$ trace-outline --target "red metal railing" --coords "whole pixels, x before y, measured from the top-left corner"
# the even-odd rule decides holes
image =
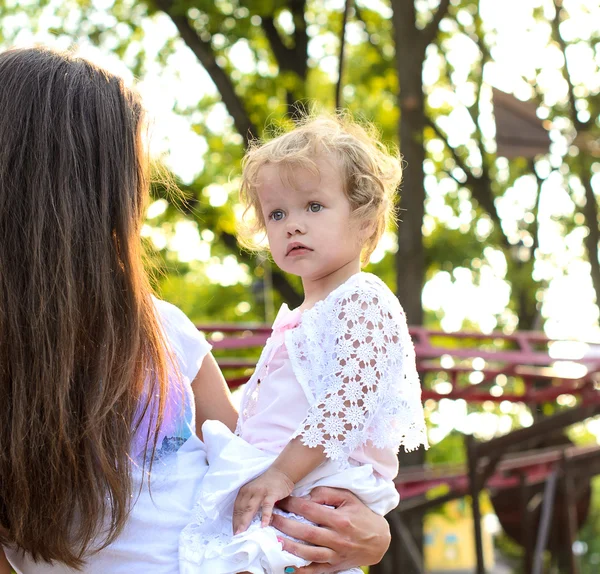
[[[556,342],[537,332],[522,332],[511,334],[448,333],[413,326],[410,330],[414,342],[418,367],[423,383],[423,400],[462,399],[470,403],[511,401],[536,404],[554,401],[563,395],[578,397],[581,405],[600,403],[600,352],[584,354],[572,363],[578,368],[571,373],[557,368],[566,364],[550,350]],[[271,333],[269,326],[227,325],[204,325],[198,328],[205,333],[217,355],[217,360],[231,389],[244,384],[249,378],[261,348]],[[568,457],[572,464],[588,465],[588,470],[600,469],[600,447],[586,447],[556,448],[542,451],[530,451],[521,455],[514,455],[501,461],[487,481],[487,486],[496,490],[518,486],[524,475],[529,484],[543,483],[562,460]],[[437,500],[457,498],[469,492],[469,478],[465,466],[436,465],[432,467],[409,468],[401,469],[396,481],[402,500],[401,507],[410,508],[414,499],[423,507],[421,495],[443,485],[450,492]],[[254,350],[252,357],[237,357],[230,354],[240,350]]]
[[[585,401],[600,401],[600,353],[582,357],[575,361],[566,362],[550,354],[550,345],[558,343],[537,332],[521,332],[510,335],[502,333],[449,333],[413,326],[410,330],[414,342],[418,366],[423,382],[423,399],[463,399],[470,403],[480,403],[486,401],[500,402],[504,401],[534,403],[553,402],[562,395],[578,396]],[[232,389],[246,382],[259,354],[271,331],[269,326],[243,325],[203,325],[198,328],[205,333],[217,352],[217,359]],[[256,350],[252,357],[234,357],[230,351],[249,349]],[[228,356],[219,356],[219,351],[225,351]]]

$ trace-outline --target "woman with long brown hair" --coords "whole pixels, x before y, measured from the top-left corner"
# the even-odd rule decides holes
[[[180,530],[185,525],[207,466],[204,448],[195,431],[207,418],[218,419],[234,429],[237,417],[222,376],[206,342],[180,310],[153,297],[142,264],[140,234],[149,188],[142,138],[143,113],[138,96],[117,77],[83,59],[41,48],[6,51],[0,57],[0,422],[0,574],[16,569],[20,574],[63,573],[79,570],[95,573],[177,573],[177,543]],[[378,560],[390,541],[386,523],[345,491],[325,490],[313,493],[313,500],[289,500],[283,505],[322,526],[308,526],[278,517],[277,528],[311,544],[283,541],[287,549],[316,563],[301,570],[308,573],[329,572]]]

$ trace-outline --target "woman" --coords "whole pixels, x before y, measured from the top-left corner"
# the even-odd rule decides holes
[[[153,298],[141,263],[140,232],[148,196],[148,177],[141,136],[143,113],[137,96],[118,78],[84,60],[39,48],[0,53],[0,340],[0,394],[3,411],[0,421],[0,543],[16,572],[56,574],[81,570],[91,573],[177,573],[177,543],[180,530],[185,525],[207,466],[204,448],[195,431],[207,418],[217,418],[232,428],[237,415],[208,344],[177,308]],[[275,527],[309,545],[285,539],[285,548],[314,563],[301,571],[314,574],[377,562],[389,543],[387,524],[346,491],[315,490],[312,500],[286,500],[282,506],[322,526],[312,526],[276,517]],[[11,571],[0,550],[0,574]],[[197,400],[200,395],[212,397],[210,402]]]

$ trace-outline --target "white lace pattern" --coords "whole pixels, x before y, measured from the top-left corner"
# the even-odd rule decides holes
[[[408,451],[427,445],[426,431],[421,400],[421,389],[415,362],[414,348],[406,324],[405,316],[397,299],[382,281],[370,274],[359,273],[310,310],[304,312],[301,326],[285,334],[289,355],[299,382],[315,397],[311,409],[295,434],[309,447],[323,446],[326,456],[344,463],[354,450],[370,441],[377,448],[398,448],[402,445]]]

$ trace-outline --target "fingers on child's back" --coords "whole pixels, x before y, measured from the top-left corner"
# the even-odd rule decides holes
[[[291,553],[312,563],[325,564],[336,558],[334,551],[329,548],[311,545],[298,542],[285,538],[283,541],[283,549],[286,551]],[[306,572],[302,568],[300,572]]]
[[[296,497],[289,497],[280,502],[278,506],[285,511],[300,515],[314,523],[326,526],[330,526],[334,517],[332,509],[312,501],[312,494],[310,500]]]
[[[326,574],[334,571],[332,566],[328,564],[317,564],[313,563],[314,564],[295,570],[295,574]]]

